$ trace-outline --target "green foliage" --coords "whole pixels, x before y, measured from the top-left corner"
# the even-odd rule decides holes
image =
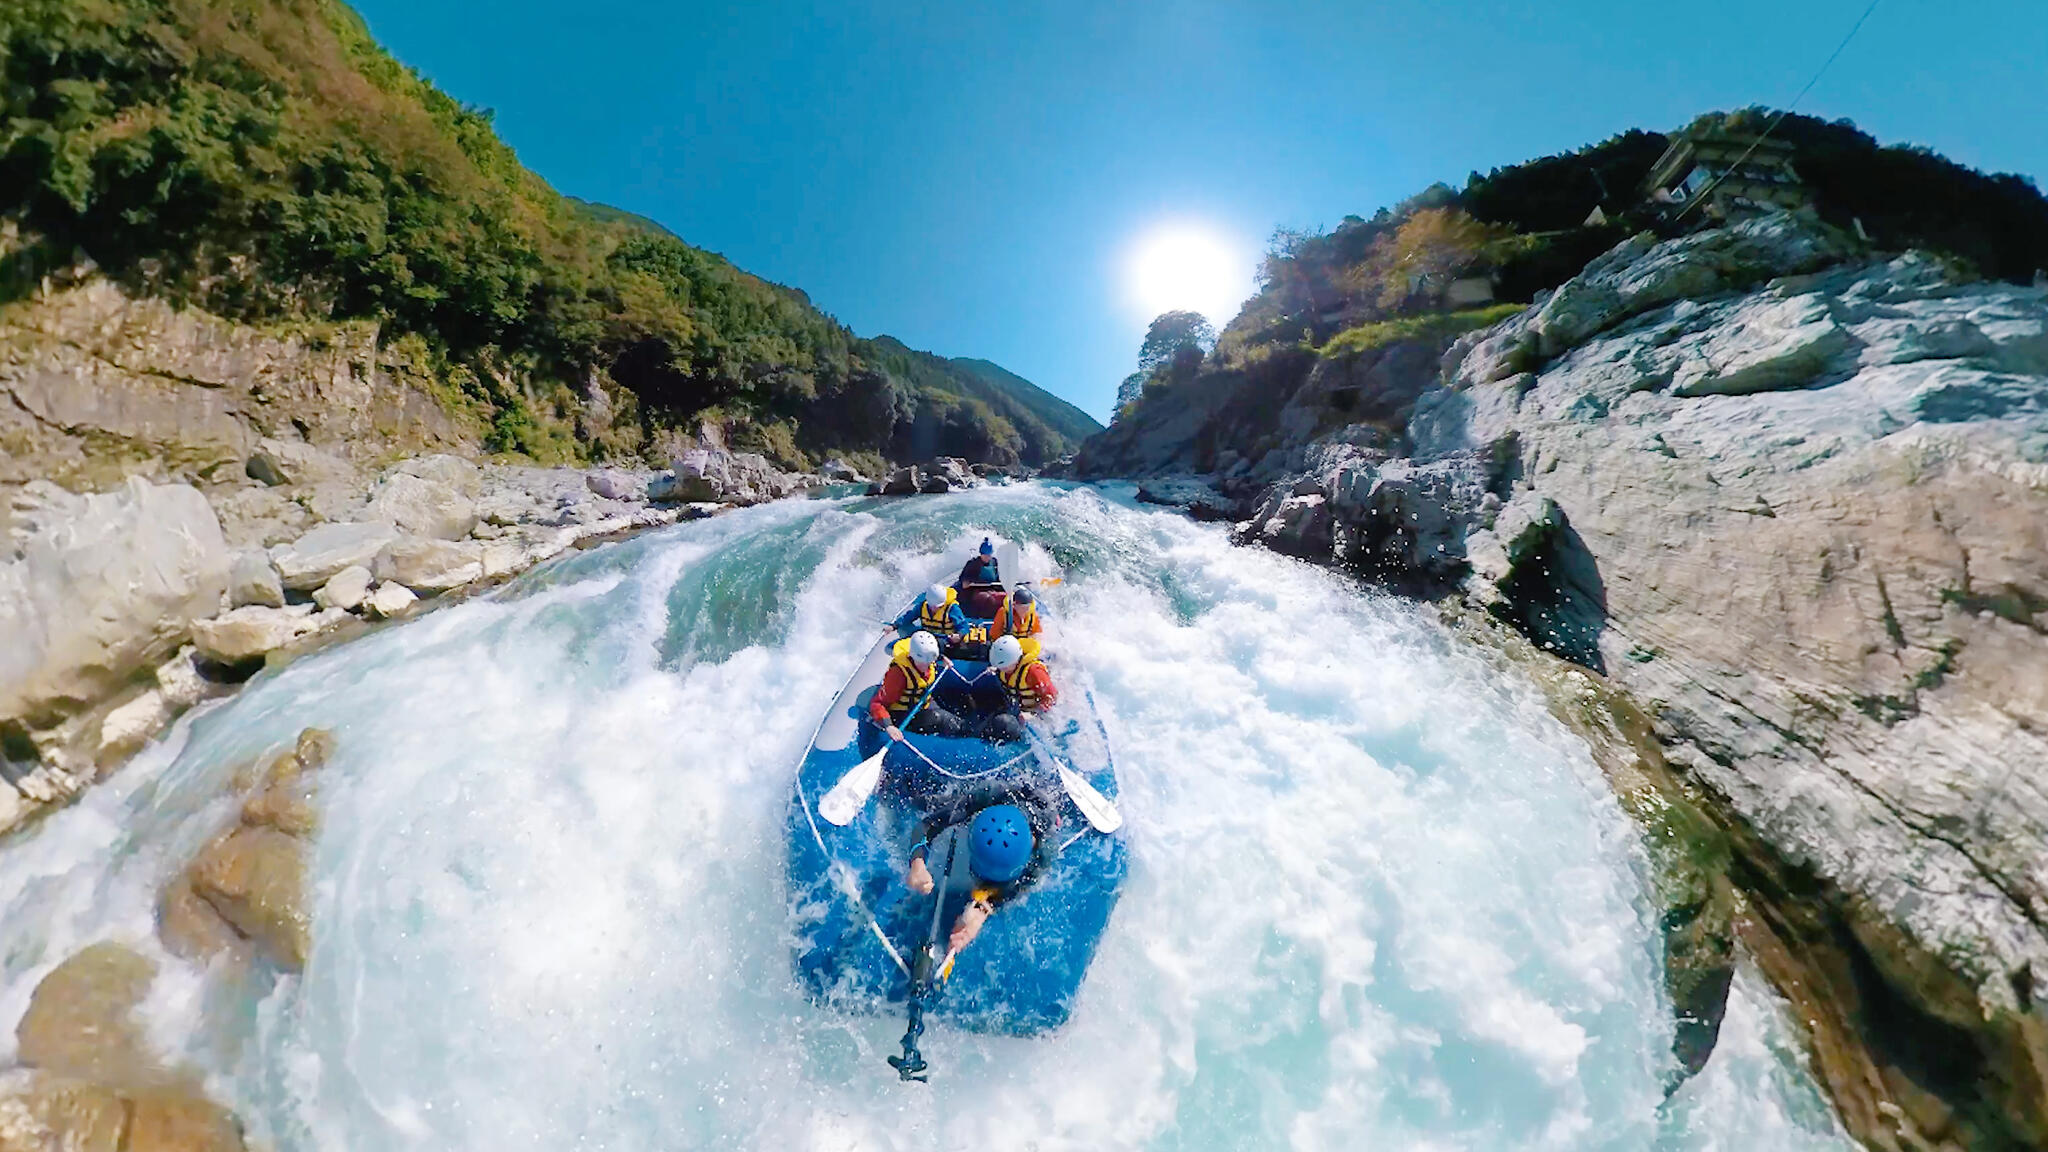
[[[1318,349],[1323,358],[1332,358],[1372,350],[1398,341],[1416,339],[1451,339],[1470,331],[1492,326],[1525,310],[1527,305],[1511,303],[1478,309],[1455,312],[1415,315],[1359,325],[1342,331]]]
[[[1198,358],[1215,344],[1216,334],[1209,320],[1199,313],[1190,311],[1169,311],[1158,316],[1150,323],[1139,353],[1139,372],[1153,373],[1170,364],[1185,350],[1193,349]]]
[[[373,318],[389,343],[415,337],[452,394],[484,409],[489,447],[550,458],[597,449],[567,438],[575,413],[547,381],[582,380],[597,368],[631,391],[641,433],[606,439],[609,452],[716,405],[785,461],[826,446],[900,451],[919,422],[945,430],[944,442],[1037,461],[1095,428],[1085,416],[997,368],[947,369],[937,357],[900,376],[877,360],[893,360],[815,309],[801,292],[765,282],[631,214],[561,197],[523,167],[493,131],[490,112],[461,105],[382,51],[358,16],[338,0],[17,0],[0,7],[0,218],[16,221],[33,245],[7,255],[6,283],[17,292],[79,249],[135,290],[162,293],[243,318]]]

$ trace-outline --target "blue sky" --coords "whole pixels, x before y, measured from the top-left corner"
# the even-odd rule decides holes
[[[1313,227],[1396,202],[1434,181],[1579,146],[1633,126],[1667,130],[1708,109],[1788,102],[1838,43],[1868,0],[1737,0],[1676,5],[1619,0],[1194,3],[782,3],[705,6],[639,0],[354,0],[382,42],[461,101],[495,109],[499,131],[558,190],[639,212],[756,273],[806,290],[817,304],[865,336],[886,333],[937,353],[992,358],[1104,418],[1149,319],[1126,290],[1128,252],[1161,221],[1196,221],[1239,254],[1242,287],[1274,226]],[[1853,120],[1885,142],[1923,143],[1971,166],[2048,177],[2048,0],[1886,0],[1799,110]]]

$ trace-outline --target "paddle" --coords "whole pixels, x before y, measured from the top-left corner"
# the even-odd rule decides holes
[[[850,823],[866,805],[878,786],[884,760],[889,750],[886,742],[883,748],[848,771],[818,802],[818,813],[827,823],[841,827]],[[932,683],[905,717],[900,727],[909,723],[931,697],[940,678],[935,674]],[[946,670],[953,668],[951,662],[946,660]],[[910,747],[907,739],[901,742]]]
[[[944,906],[950,883],[960,837],[957,831],[949,831],[945,863],[934,884],[932,920],[926,941],[922,944],[915,964],[907,1002],[907,1029],[902,1041],[902,1055],[887,1057],[888,1063],[898,1071],[900,1080],[925,1082],[928,1065],[916,1045],[924,1030],[925,1000],[932,994],[951,960],[950,951],[943,964],[936,957],[937,944],[942,926]]]
[[[1057,770],[1060,780],[1068,795],[1093,828],[1102,833],[1114,833],[1122,826],[1122,818],[1114,803],[1104,796],[1084,778],[1059,758],[1044,737],[1027,721],[1024,725],[1026,737],[1041,757]]]

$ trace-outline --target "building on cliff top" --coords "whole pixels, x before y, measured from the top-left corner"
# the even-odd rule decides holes
[[[1670,146],[1653,166],[1645,185],[1649,198],[1673,215],[1705,197],[1702,214],[1714,218],[1776,208],[1796,210],[1811,207],[1811,196],[1793,166],[1794,145],[1781,141],[1717,129],[1693,128],[1672,135]]]

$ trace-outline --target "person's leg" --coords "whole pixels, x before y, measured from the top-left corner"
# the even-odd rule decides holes
[[[1016,715],[1006,712],[986,717],[981,732],[982,739],[990,743],[1003,744],[1022,741],[1025,737],[1022,722]]]
[[[914,716],[906,727],[908,732],[924,735],[959,736],[965,728],[964,722],[953,713],[935,703],[927,702],[925,706]]]

